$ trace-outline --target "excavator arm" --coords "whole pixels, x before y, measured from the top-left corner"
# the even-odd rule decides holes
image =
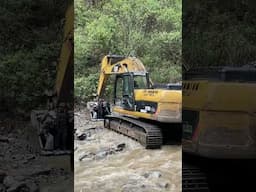
[[[181,117],[181,86],[169,86],[173,89],[160,89],[154,87],[152,82],[149,78],[148,73],[143,64],[140,60],[134,57],[126,57],[115,55],[107,55],[102,60],[97,92],[98,98],[98,102],[88,102],[87,107],[90,111],[91,115],[93,119],[104,119],[104,127],[108,128],[128,136],[136,140],[142,144],[147,148],[157,148],[161,147],[163,140],[162,129],[167,128],[167,136],[170,135],[174,136],[179,142],[181,137],[181,131],[180,127]],[[103,97],[106,85],[109,83],[108,78],[114,74],[114,86],[113,102],[110,109],[110,104],[104,101]]]
[[[48,110],[33,110],[31,113],[31,122],[33,127],[37,129],[38,136],[41,150],[41,154],[48,155],[63,154],[70,153],[73,148],[73,143],[72,139],[73,131],[72,123],[73,119],[73,69],[74,65],[73,58],[73,30],[74,10],[72,2],[67,9],[65,17],[64,35],[60,56],[57,67],[57,75],[55,83],[54,94],[51,94],[48,103],[49,106],[47,106]],[[57,99],[57,103],[52,106],[53,99]]]
[[[72,102],[73,98],[73,92],[72,94],[73,88],[73,57],[74,52],[73,47],[73,25],[74,13],[74,9],[73,5],[70,5],[67,10],[66,13],[64,31],[64,37],[59,61],[57,67],[57,76],[55,84],[55,91],[57,95],[58,101],[59,102]]]
[[[111,74],[112,75],[121,74],[129,72],[140,72],[145,73],[147,72],[144,66],[141,61],[134,57],[127,57],[116,55],[107,55],[102,59],[100,75],[98,84],[97,93],[98,98],[101,98],[105,89],[107,81],[107,80]]]

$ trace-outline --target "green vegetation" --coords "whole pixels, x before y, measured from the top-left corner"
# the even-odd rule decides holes
[[[1,11],[0,22],[0,42],[1,40],[0,49],[0,110],[12,112],[23,111],[27,111],[36,107],[40,104],[46,103],[46,97],[42,95],[46,89],[53,89],[56,75],[56,63],[58,59],[62,40],[62,29],[66,6],[65,0],[55,1],[48,1],[40,0],[36,1],[30,0],[10,0],[1,2],[0,13]]]
[[[135,0],[137,1],[128,0],[92,1],[76,0],[75,3],[75,90],[75,97],[88,100],[92,98],[92,94],[96,93],[96,89],[100,67],[100,63],[103,56],[109,53],[123,55],[132,55],[140,58],[149,72],[150,72],[153,82],[164,83],[181,80],[181,4],[182,0]]]
[[[186,65],[190,67],[201,66],[221,66],[225,65],[236,66],[247,64],[256,60],[256,26],[256,14],[255,10],[256,6],[255,1],[247,0],[228,0],[224,1],[216,0],[209,1],[201,0],[194,0],[190,1],[184,1],[183,6],[183,48],[182,52],[183,56],[183,60]]]

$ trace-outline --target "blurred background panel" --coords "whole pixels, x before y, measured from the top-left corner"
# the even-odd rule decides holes
[[[247,0],[241,1],[228,1],[222,2],[217,0],[209,1],[194,0],[189,2],[183,0],[183,32],[182,36],[183,74],[183,174],[183,191],[198,191],[244,190],[251,187],[254,188],[252,180],[250,176],[255,170],[256,146],[255,134],[256,128],[255,114],[256,110],[256,103],[254,97],[256,89],[256,65],[255,11],[255,2]]]
[[[73,191],[73,152],[73,49],[73,1],[64,0],[58,1],[46,1],[42,0],[36,1],[26,0],[16,1],[8,0],[1,3],[0,8],[1,12],[0,17],[0,36],[1,41],[0,46],[0,130],[1,136],[0,175],[1,173],[0,187],[1,191]]]

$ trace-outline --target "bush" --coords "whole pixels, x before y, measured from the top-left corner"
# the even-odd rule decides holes
[[[92,87],[97,85],[97,80],[91,85],[92,80],[88,77],[94,76],[99,73],[100,69],[99,64],[103,56],[110,53],[115,54],[137,56],[144,64],[146,68],[151,74],[152,81],[157,83],[167,83],[172,81],[181,80],[181,12],[182,14],[181,5],[182,1],[178,0],[165,0],[161,1],[155,0],[136,0],[138,1],[122,0],[96,1],[101,2],[93,5],[87,3],[83,0],[77,0],[75,3],[75,10],[76,14],[75,21],[75,82],[76,98],[87,99],[91,98],[91,95],[97,92]],[[106,97],[111,96],[111,88],[106,93]]]
[[[79,102],[81,101],[85,101],[85,102],[93,99],[94,98],[97,91],[97,87],[99,75],[97,73],[95,74],[91,74],[88,76],[81,77],[77,78],[76,77],[74,83],[75,91],[75,100]]]

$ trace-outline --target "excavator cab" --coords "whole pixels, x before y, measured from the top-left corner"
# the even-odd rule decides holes
[[[137,89],[147,89],[150,87],[150,83],[148,73],[141,73],[129,72],[131,73],[127,73],[116,75],[115,81],[114,92],[114,105],[122,108],[126,110],[135,110],[135,103],[134,90]]]
[[[101,98],[98,99],[98,102],[90,102],[88,103],[88,107],[91,113],[91,118],[94,119],[104,119],[105,116],[111,114],[111,107],[110,102],[115,106],[119,107],[125,110],[133,111],[137,110],[135,108],[135,97],[134,90],[143,89],[148,89],[152,87],[149,79],[149,75],[148,73],[136,72],[129,72],[125,73],[112,75],[114,76],[114,86],[113,97],[112,101],[108,101],[105,100]]]
[[[112,55],[107,55],[102,58],[100,74],[97,89],[97,95],[98,97],[96,102],[88,102],[87,107],[91,113],[92,119],[100,119],[104,120],[104,127],[126,135],[138,141],[148,149],[160,148],[163,142],[162,132],[166,135],[171,135],[180,140],[181,126],[181,102],[182,96],[181,89],[181,85],[171,84],[166,85],[162,88],[155,86],[149,77],[149,74],[141,61],[136,57]]]

